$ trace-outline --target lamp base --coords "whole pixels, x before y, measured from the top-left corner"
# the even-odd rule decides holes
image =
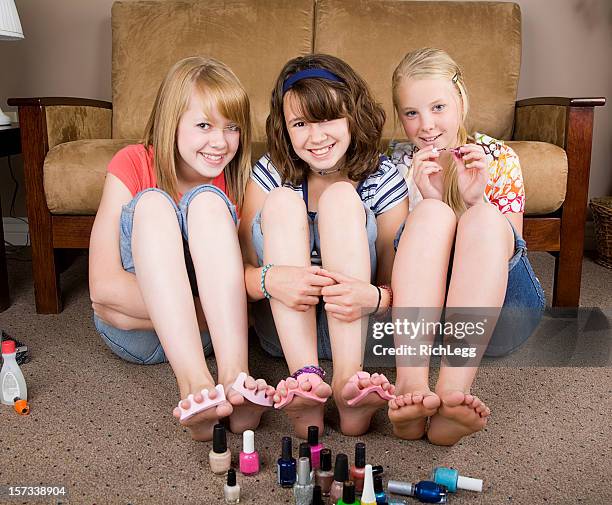
[[[1,109],[0,110],[0,126],[10,125],[11,123],[11,118],[7,115],[3,113]]]

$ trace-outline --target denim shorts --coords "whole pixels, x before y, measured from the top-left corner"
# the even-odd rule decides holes
[[[253,316],[254,328],[263,349],[269,354],[276,357],[282,357],[283,353],[268,299],[264,299],[253,304]],[[327,317],[322,299],[316,307],[318,354],[320,359],[331,359],[331,346],[327,322]],[[364,208],[366,212],[366,230],[370,254],[371,272],[371,280],[375,279],[377,262],[376,253],[377,228],[376,217],[373,211],[364,204]],[[320,238],[318,228],[318,213],[308,212],[311,259],[313,265],[321,265],[321,255]],[[264,244],[263,233],[261,225],[261,212],[257,212],[252,224],[252,243],[256,252],[259,266],[263,266]]]
[[[120,249],[122,265],[125,270],[131,273],[136,273],[132,253],[132,237],[134,214],[138,200],[146,193],[152,191],[160,193],[166,197],[174,209],[183,239],[183,248],[185,252],[185,261],[193,295],[198,296],[196,277],[188,245],[187,215],[190,203],[198,194],[205,192],[212,192],[218,195],[226,204],[235,223],[237,223],[237,216],[235,207],[224,193],[219,188],[208,184],[194,187],[184,194],[177,205],[169,194],[158,188],[149,188],[140,192],[127,204],[123,206],[120,219]],[[113,327],[94,314],[94,323],[103,340],[114,353],[127,361],[140,364],[155,364],[168,361],[166,357],[158,337],[154,330],[124,330]],[[209,356],[212,352],[212,343],[208,331],[202,331],[201,337],[205,355]]]
[[[514,234],[514,253],[508,263],[508,276],[506,294],[498,322],[485,352],[485,356],[497,357],[507,355],[519,348],[529,337],[537,327],[543,315],[546,302],[544,292],[539,280],[535,274],[527,256],[527,249],[525,240],[520,236],[510,221],[508,220]],[[403,224],[397,233],[394,244],[396,250],[404,228]]]

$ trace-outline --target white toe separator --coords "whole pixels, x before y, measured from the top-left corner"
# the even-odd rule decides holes
[[[182,400],[179,402],[178,407],[181,413],[180,420],[183,421],[189,418],[197,413],[211,408],[227,400],[226,399],[223,385],[219,384],[215,386],[217,394],[216,398],[212,399],[209,397],[209,393],[207,389],[200,390],[204,399],[202,403],[195,402],[193,394],[189,394],[186,399],[190,402],[190,407],[184,410],[181,406]]]

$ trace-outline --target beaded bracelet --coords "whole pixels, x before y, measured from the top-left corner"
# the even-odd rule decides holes
[[[274,265],[270,263],[268,263],[263,267],[261,275],[261,290],[266,299],[270,300],[272,297],[265,287],[265,281],[266,275],[269,269],[273,267]]]
[[[322,379],[324,379],[326,374],[324,370],[320,367],[316,365],[308,365],[301,368],[289,376],[295,379],[302,374],[311,373],[318,375]]]

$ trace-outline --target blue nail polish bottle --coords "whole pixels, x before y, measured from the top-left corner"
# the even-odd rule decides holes
[[[378,504],[387,504],[387,496],[384,490],[383,484],[383,480],[381,475],[374,475],[374,487],[376,502]]]
[[[291,437],[282,437],[282,453],[281,458],[278,459],[277,464],[277,480],[278,484],[285,488],[292,488],[296,481],[296,460],[292,456],[292,441]]]
[[[447,488],[431,481],[421,481],[416,484],[414,484],[393,480],[388,482],[388,492],[408,496],[412,496],[424,503],[432,503],[443,504],[447,503],[448,495]]]
[[[473,491],[482,492],[483,480],[468,477],[460,476],[457,470],[445,467],[435,467],[432,473],[432,480],[438,484],[446,487],[450,493],[455,493],[459,489],[463,489]]]

